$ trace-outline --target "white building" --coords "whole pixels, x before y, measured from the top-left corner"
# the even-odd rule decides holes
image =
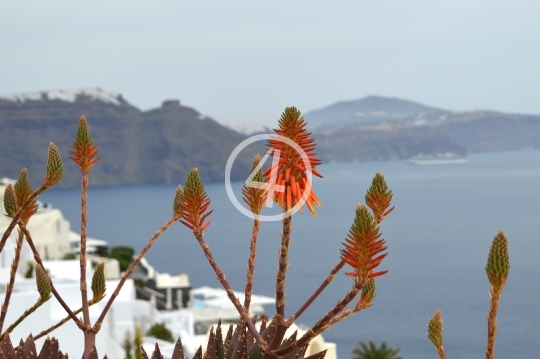
[[[70,245],[70,224],[63,216],[60,210],[52,208],[51,205],[39,202],[37,211],[31,218],[26,228],[30,231],[35,245],[43,260],[51,260],[62,259],[66,254],[71,252]],[[10,225],[11,218],[7,217],[3,204],[5,187],[10,183],[14,184],[15,181],[5,178],[0,178],[0,233],[4,233],[5,229]],[[10,266],[10,262],[6,262],[4,257],[0,255],[0,268],[5,268]],[[17,229],[14,229],[9,237],[16,240],[17,236]],[[26,250],[29,250],[26,244]]]

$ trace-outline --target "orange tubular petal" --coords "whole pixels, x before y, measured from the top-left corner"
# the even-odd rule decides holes
[[[206,223],[202,225],[201,230],[205,231],[204,230],[211,224],[211,221],[210,221],[206,222]]]
[[[190,229],[193,229],[193,226],[189,223],[181,219],[180,218],[180,222]]]
[[[292,193],[290,185],[289,187],[288,185],[286,189],[287,195],[287,205],[286,209],[289,210],[292,208]]]
[[[393,206],[393,207],[386,211],[383,215],[383,217],[386,217],[388,215],[394,210],[395,206]]]
[[[296,190],[298,195],[299,201],[302,198],[303,194],[301,190],[298,182],[295,182],[296,188]]]
[[[297,192],[296,181],[294,176],[291,176],[290,178],[290,182],[292,190],[292,194],[297,198],[299,198],[299,193]]]
[[[287,168],[285,174],[285,181],[289,181],[291,169],[289,168]]]
[[[383,271],[381,271],[372,273],[368,275],[368,278],[374,278],[385,274],[389,271],[387,270]]]
[[[278,203],[280,206],[284,206],[285,202],[285,191],[281,192],[279,192],[279,198]]]
[[[312,167],[311,170],[311,171],[314,175],[318,177],[323,178],[323,177],[316,169]]]

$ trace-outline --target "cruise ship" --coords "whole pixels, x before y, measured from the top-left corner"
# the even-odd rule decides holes
[[[468,162],[468,158],[464,155],[452,152],[445,152],[447,153],[427,154],[420,154],[409,159],[408,162],[409,164],[418,165],[432,165],[455,164],[463,164]]]

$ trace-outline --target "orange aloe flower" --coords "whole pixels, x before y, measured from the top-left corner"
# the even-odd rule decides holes
[[[207,195],[199,175],[197,167],[188,173],[188,177],[183,189],[180,185],[177,190],[177,194],[173,205],[175,216],[182,223],[190,229],[197,235],[202,235],[205,229],[210,225],[211,221],[204,222],[213,211],[206,212],[210,204],[210,199]]]
[[[381,234],[379,231],[379,227],[371,214],[365,206],[358,205],[355,218],[345,242],[343,243],[345,248],[341,250],[341,258],[355,270],[345,274],[356,278],[359,282],[364,283],[370,278],[374,278],[385,274],[387,271],[374,272],[374,270],[382,261],[386,257],[387,253],[383,253],[387,248],[385,245],[385,240],[381,238]]]
[[[321,164],[314,151],[316,144],[313,138],[310,138],[311,133],[305,129],[306,123],[299,110],[294,107],[287,107],[279,120],[279,128],[274,130],[276,134],[291,140],[299,146],[308,158],[305,162],[301,154],[293,147],[278,138],[269,140],[267,144],[271,151],[270,155],[279,157],[279,161],[268,168],[265,172],[265,181],[268,185],[268,193],[273,193],[273,200],[287,212],[296,206],[301,213],[301,199],[305,197],[305,202],[311,213],[315,216],[314,206],[322,206],[314,192],[307,173],[311,172],[314,176],[322,177],[315,167]]]
[[[80,118],[78,127],[75,139],[72,145],[73,149],[71,149],[69,158],[78,164],[83,174],[88,174],[93,166],[101,157],[95,158],[99,149],[94,144],[93,140],[89,132],[85,116],[83,114]]]

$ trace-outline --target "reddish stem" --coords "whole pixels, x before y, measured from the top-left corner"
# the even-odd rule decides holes
[[[289,320],[289,321],[293,320],[297,320],[301,315],[326,288],[334,278],[337,273],[342,269],[345,263],[342,259],[332,270],[330,273],[319,287],[310,297],[298,310]]]
[[[202,234],[193,233],[194,234],[200,245],[211,266],[216,274],[217,278],[220,282],[224,288],[230,300],[233,304],[237,310],[241,318],[245,321],[247,326],[251,333],[254,337],[259,343],[265,352],[268,345],[259,333],[252,322],[249,318],[246,311],[239,301],[235,296],[234,293],[220,268],[214,259],[209,247],[205,242]]]
[[[257,214],[253,222],[252,236],[250,242],[250,253],[248,261],[247,280],[246,279],[245,292],[244,307],[246,312],[249,313],[250,304],[251,300],[252,293],[253,279],[254,270],[256,262],[256,249],[260,225],[260,221]]]
[[[127,271],[123,275],[115,290],[109,299],[96,323],[94,325],[93,330],[95,333],[99,332],[102,323],[107,313],[115,299],[118,295],[123,285],[127,279],[135,269],[138,265],[140,261],[158,238],[170,227],[178,220],[176,218],[172,218],[163,225],[153,236],[147,243],[141,252],[137,257],[131,264]]]

